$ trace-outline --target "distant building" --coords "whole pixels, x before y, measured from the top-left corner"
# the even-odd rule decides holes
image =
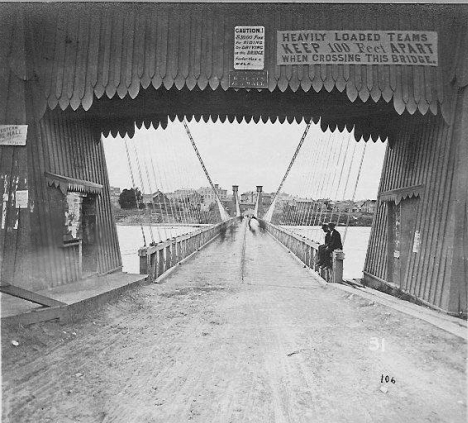
[[[264,207],[266,207],[270,206],[272,202],[273,196],[272,194],[262,193],[262,203]]]
[[[203,197],[197,191],[193,190],[192,192],[186,195],[185,194],[184,200],[186,200],[189,204],[194,205],[198,205],[202,203]]]
[[[168,212],[171,210],[170,206],[171,200],[165,194],[158,190],[154,193],[150,195],[152,195],[152,200],[153,208],[158,211],[162,211],[164,210]]]
[[[216,195],[212,188],[210,187],[202,187],[197,190],[197,191],[203,198],[203,203],[206,207],[210,205],[211,204],[216,202]],[[218,184],[214,184],[217,194],[221,201],[226,200],[227,198],[227,190],[221,188]]]
[[[367,213],[374,214],[376,210],[377,202],[376,200],[367,200],[362,204],[360,212],[361,211],[363,213]]]
[[[183,199],[186,197],[191,195],[197,191],[193,189],[178,189],[173,192],[169,193],[166,194],[168,198],[173,199],[180,200],[178,199]]]
[[[153,194],[142,194],[142,201],[145,206],[145,207],[149,208],[153,208]]]
[[[295,200],[296,204],[299,205],[303,206],[306,205],[315,204],[315,201],[312,199],[307,199],[299,198]]]
[[[240,202],[242,203],[246,203],[253,204],[256,202],[257,193],[256,192],[250,191],[251,192],[246,192],[241,194],[240,198]]]
[[[111,187],[109,188],[110,192],[110,198],[112,205],[113,205],[120,208],[119,200],[121,192],[121,188],[117,187]]]
[[[335,203],[333,209],[334,211],[339,212],[347,212],[345,213],[351,212],[355,212],[359,211],[357,204],[350,200],[346,200],[344,201],[340,201]]]
[[[299,211],[302,213],[309,213],[313,210],[315,205],[315,201],[313,199],[309,199],[299,198],[294,201],[297,209]]]
[[[226,189],[222,189],[218,184],[215,184],[215,189],[216,187],[217,191],[219,197],[222,201],[227,199],[227,191]]]

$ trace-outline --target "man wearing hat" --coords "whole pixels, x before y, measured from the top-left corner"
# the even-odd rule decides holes
[[[329,232],[328,233],[328,237],[325,242],[326,247],[324,256],[325,260],[324,266],[331,267],[331,262],[330,255],[333,251],[338,249],[342,250],[343,248],[340,234],[335,228],[335,224],[330,222],[328,225]]]
[[[327,224],[323,224],[322,227],[323,232],[325,233],[325,237],[324,244],[319,245],[318,249],[317,258],[317,266],[321,267],[326,265],[327,259],[327,251],[326,253],[327,244],[329,241],[329,229]]]

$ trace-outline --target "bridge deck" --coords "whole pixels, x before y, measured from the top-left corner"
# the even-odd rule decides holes
[[[334,289],[318,281],[267,234],[249,231],[245,222],[200,252],[170,275],[163,284],[138,288],[78,324],[62,326],[48,322],[25,330],[19,335],[10,328],[4,329],[3,406],[4,421],[20,422],[189,422],[328,422],[466,421],[465,347],[464,341],[429,324],[362,298]],[[13,336],[20,336],[20,347],[9,345]],[[395,383],[381,384],[382,375],[395,379]],[[381,386],[389,388],[386,393],[380,390]]]

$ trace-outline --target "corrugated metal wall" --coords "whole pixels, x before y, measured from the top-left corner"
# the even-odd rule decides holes
[[[398,136],[395,145],[387,148],[379,194],[392,190],[410,187],[422,184],[414,231],[418,230],[421,235],[419,252],[414,252],[410,249],[409,256],[405,258],[406,264],[401,282],[396,286],[390,282],[392,277],[388,273],[389,265],[388,260],[394,258],[389,253],[388,245],[389,239],[388,223],[390,203],[385,201],[379,201],[368,249],[367,257],[364,271],[384,281],[389,285],[413,296],[418,299],[445,310],[449,310],[449,302],[455,226],[453,203],[456,150],[457,143],[462,141],[453,137],[453,126],[448,126],[440,117],[426,116],[419,119],[401,119],[398,129]]]
[[[121,259],[115,225],[111,210],[108,179],[103,147],[98,134],[92,128],[90,124],[84,121],[69,121],[60,113],[50,113],[32,130],[28,143],[30,195],[33,200],[31,218],[31,237],[30,272],[22,272],[31,276],[27,279],[15,279],[14,283],[29,289],[37,290],[75,281],[81,277],[77,247],[63,247],[63,234],[65,221],[64,208],[64,196],[58,188],[48,186],[43,171],[102,184],[104,188],[97,201],[98,273],[104,273],[115,269],[121,265]]]

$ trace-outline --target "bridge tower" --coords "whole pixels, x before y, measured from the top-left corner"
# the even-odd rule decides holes
[[[255,211],[256,212],[255,214],[257,218],[263,217],[264,213],[263,207],[262,190],[263,187],[261,186],[256,186],[257,194],[257,199]]]
[[[233,197],[233,209],[235,212],[235,214],[238,218],[240,215],[240,209],[238,193],[238,185],[232,185]]]

